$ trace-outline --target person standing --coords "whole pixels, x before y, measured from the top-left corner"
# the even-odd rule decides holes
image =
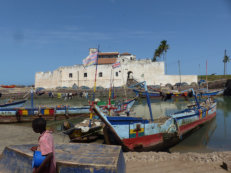
[[[38,140],[38,146],[35,146],[30,149],[33,151],[40,151],[42,156],[45,156],[45,158],[39,167],[33,169],[33,173],[56,173],[56,164],[55,160],[54,143],[53,136],[51,131],[46,130],[46,120],[42,118],[37,118],[33,120],[32,125],[33,130],[35,133],[39,133],[41,134]]]

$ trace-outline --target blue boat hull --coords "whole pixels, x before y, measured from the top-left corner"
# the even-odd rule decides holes
[[[61,145],[55,145],[55,154],[57,166],[58,173],[74,173],[78,172],[85,173],[125,173],[126,169],[125,160],[120,146],[111,146],[99,144],[65,144]],[[30,149],[33,145],[17,145],[13,146],[9,146],[5,148],[0,159],[0,169],[2,172],[13,173],[17,172],[28,173],[32,173],[32,159],[33,153]]]
[[[82,116],[88,116],[90,112],[89,110],[90,106],[84,106],[82,107],[72,107],[52,108],[4,108],[0,109],[0,123],[6,123],[25,122],[29,122],[38,117],[42,117],[46,119],[47,120],[57,120],[66,119],[71,117]]]
[[[0,109],[5,108],[13,108],[22,107],[27,100],[20,100],[22,101],[17,101],[10,103],[2,104],[0,105]]]
[[[216,101],[207,108],[202,106],[200,109],[195,108],[186,109],[182,111],[168,116],[162,119],[151,121],[146,120],[142,118],[130,117],[113,117],[107,116],[96,106],[93,107],[95,112],[107,126],[106,137],[104,138],[108,138],[109,144],[117,144],[122,145],[125,151],[142,151],[157,150],[155,151],[164,150],[178,143],[183,137],[194,129],[207,122],[214,118],[216,115]]]
[[[137,90],[133,89],[133,92],[135,92],[137,96],[138,95],[141,97],[146,97],[146,92],[144,92]],[[150,98],[151,97],[161,97],[162,95],[161,96],[160,92],[148,92]]]

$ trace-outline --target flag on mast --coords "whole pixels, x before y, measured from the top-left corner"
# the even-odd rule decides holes
[[[86,67],[93,65],[97,63],[97,60],[98,52],[93,52],[95,53],[92,53],[87,57],[83,60],[83,65]]]
[[[121,66],[120,61],[117,60],[112,66],[113,70],[114,69]]]

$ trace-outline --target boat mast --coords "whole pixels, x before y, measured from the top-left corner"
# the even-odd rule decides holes
[[[208,86],[207,73],[207,59],[206,61],[206,78],[207,88],[207,92],[208,90]]]
[[[178,60],[178,65],[179,71],[180,83],[180,88],[181,86],[181,73],[180,64],[180,60]]]
[[[97,74],[98,59],[99,48],[99,44],[98,46],[97,55],[96,62],[96,66],[95,77],[94,88],[92,100],[92,105],[94,103],[95,99],[96,84]],[[90,114],[89,127],[91,127],[91,121],[93,117],[93,112],[91,109]]]
[[[152,112],[150,101],[150,99],[147,87],[146,82],[147,81],[143,81],[143,82],[138,83],[129,87],[130,88],[132,88],[138,85],[139,85],[145,89],[146,96],[147,100],[148,107],[149,107],[150,116],[152,123],[154,121],[153,117]]]
[[[96,64],[95,79],[94,85],[94,89],[92,101],[96,100],[95,99],[96,85],[97,74],[98,60],[99,47],[98,45],[98,50],[96,51],[98,51],[97,55]]]

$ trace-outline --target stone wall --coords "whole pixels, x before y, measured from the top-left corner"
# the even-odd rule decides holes
[[[122,86],[126,84],[128,78],[133,78],[137,81],[141,82],[146,81],[148,85],[164,85],[168,83],[173,84],[180,82],[180,75],[164,75],[164,62],[151,62],[151,60],[125,60],[121,62],[121,66],[117,68],[112,70],[112,65],[98,65],[97,82],[97,86],[101,86],[105,88],[109,88],[111,79],[113,79],[114,85],[115,87]],[[56,70],[52,72],[40,72],[36,73],[35,78],[35,88],[41,87],[46,88],[67,87],[71,87],[75,84],[80,87],[85,86],[92,88],[94,86],[95,74],[95,70],[96,70],[95,66],[86,67],[86,68],[82,65],[76,65],[72,66],[66,67],[61,67]],[[181,75],[181,82],[186,82],[190,84],[193,82],[197,82],[197,75]]]

